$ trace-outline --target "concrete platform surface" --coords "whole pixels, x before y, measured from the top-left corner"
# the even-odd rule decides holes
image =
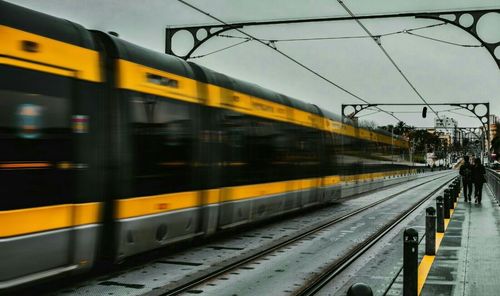
[[[476,296],[485,295],[500,295],[500,208],[486,183],[483,189],[483,200],[481,205],[472,203],[464,203],[463,194],[459,201],[458,206],[450,223],[420,295],[472,295]]]

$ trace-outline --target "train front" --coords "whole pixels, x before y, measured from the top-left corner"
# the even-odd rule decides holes
[[[4,2],[0,1],[0,263],[0,291],[5,289],[70,271],[86,269],[93,264],[101,203],[94,198],[100,195],[98,157],[95,132],[100,123],[98,114],[99,104],[98,86],[101,80],[98,52],[89,32],[75,24]]]

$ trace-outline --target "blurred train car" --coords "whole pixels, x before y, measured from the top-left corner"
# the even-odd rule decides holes
[[[10,288],[43,279],[87,270],[103,259],[119,261],[129,256],[188,239],[196,239],[230,228],[335,200],[395,182],[387,177],[412,173],[407,142],[383,132],[353,126],[335,115],[318,107],[173,57],[146,49],[102,32],[90,31],[74,23],[0,1],[0,263],[0,289]]]

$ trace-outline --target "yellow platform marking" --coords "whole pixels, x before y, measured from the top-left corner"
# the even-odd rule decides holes
[[[435,258],[435,255],[424,255],[419,265],[418,270],[418,295],[420,295]],[[435,249],[436,255],[439,248],[444,237],[445,233],[440,233],[436,232],[436,238]],[[447,230],[450,220],[454,212],[454,209],[450,209],[450,219],[444,219],[444,225],[445,231]],[[459,203],[454,203],[455,209]]]

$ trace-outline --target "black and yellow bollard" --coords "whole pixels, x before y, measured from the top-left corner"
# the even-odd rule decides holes
[[[444,205],[443,198],[442,196],[438,196],[436,200],[436,231],[440,233],[444,233],[445,230],[444,225]]]
[[[403,242],[404,246],[403,255],[403,296],[418,296],[418,233],[414,228],[409,228],[404,231],[404,237]]]
[[[444,192],[444,201],[443,199],[444,205],[444,217],[445,219],[449,219],[450,217],[450,204],[451,204],[450,200],[449,191],[448,193],[446,189]]]
[[[428,255],[435,255],[436,243],[436,210],[432,207],[428,207],[426,210],[426,225],[425,229],[426,233],[425,246],[425,254]]]
[[[367,285],[363,283],[355,283],[349,288],[347,292],[347,296],[373,296],[373,293],[371,288]]]
[[[445,189],[444,193],[445,197],[447,194],[449,198],[449,209],[454,209],[454,200],[452,194],[452,192],[451,188],[447,188],[449,189]]]
[[[457,182],[455,181],[457,181],[456,179],[453,183],[453,199],[455,203],[458,201],[459,191],[459,186]]]

